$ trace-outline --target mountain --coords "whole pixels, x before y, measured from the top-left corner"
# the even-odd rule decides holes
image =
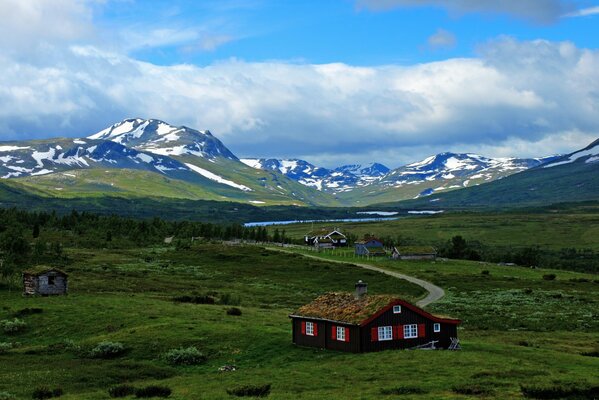
[[[434,193],[453,190],[501,179],[506,177],[553,160],[558,156],[530,159],[506,158],[490,158],[474,154],[445,152],[393,170],[377,180],[366,186],[338,195],[341,200],[347,202],[355,202],[359,204],[370,204],[382,202],[411,199],[430,195]]]
[[[585,148],[566,155],[551,158],[544,163],[533,167],[520,173],[474,187],[443,193],[436,193],[431,196],[401,203],[406,206],[433,208],[443,208],[456,207],[460,208],[493,207],[535,206],[567,202],[594,201],[599,200],[599,139]]]
[[[247,158],[240,161],[253,168],[276,171],[306,186],[312,187],[324,192],[335,193],[351,190],[357,187],[367,185],[385,175],[390,170],[386,166],[376,163],[365,165],[356,164],[343,166],[333,169],[318,167],[306,161],[297,159],[249,159]]]
[[[0,144],[0,177],[13,180],[28,190],[47,196],[59,197],[116,195],[123,196],[149,196],[248,202],[256,204],[336,205],[336,200],[330,196],[300,184],[278,173],[256,170],[245,165],[221,142],[208,131],[200,131],[185,127],[173,126],[159,120],[127,119],[86,138],[70,139],[61,138],[37,141],[5,142]]]

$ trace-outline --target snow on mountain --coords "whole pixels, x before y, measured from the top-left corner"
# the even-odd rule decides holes
[[[585,148],[580,150],[557,158],[552,161],[547,163],[542,166],[545,168],[554,167],[560,165],[577,162],[581,162],[590,163],[599,162],[599,139],[598,139]]]
[[[162,121],[154,119],[145,120],[137,118],[124,120],[88,137],[93,140],[109,140],[135,149],[168,156],[181,156],[190,155],[210,159],[221,157],[237,161],[237,157],[207,130],[200,131],[183,126],[174,126]]]
[[[350,190],[356,187],[365,185],[383,176],[389,169],[381,164],[373,163],[365,166],[359,165],[348,165],[337,168],[333,170],[316,166],[306,161],[297,159],[241,159],[240,161],[251,167],[258,169],[277,171],[302,184],[323,191],[335,193]]]

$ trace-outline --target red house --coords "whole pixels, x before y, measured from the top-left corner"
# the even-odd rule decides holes
[[[356,285],[356,293],[327,293],[317,298],[312,302],[301,307],[291,315],[293,343],[298,345],[352,352],[366,352],[393,349],[433,348],[438,349],[459,349],[459,342],[457,338],[457,327],[459,320],[450,318],[435,316],[404,300],[388,295],[370,295],[366,294],[367,284],[360,281]]]

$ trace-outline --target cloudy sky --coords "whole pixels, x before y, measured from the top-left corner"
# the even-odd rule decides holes
[[[356,162],[378,161],[394,167],[443,151],[475,152],[489,156],[539,156],[576,150],[599,138],[599,0],[409,0],[203,0],[199,1],[145,0],[0,0],[0,140],[20,140],[61,136],[87,136],[127,117],[157,118],[178,125],[210,130],[240,157],[302,158],[327,167]]]

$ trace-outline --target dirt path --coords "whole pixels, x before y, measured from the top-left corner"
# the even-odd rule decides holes
[[[445,294],[443,289],[427,281],[397,272],[392,271],[371,265],[367,264],[342,261],[340,260],[333,260],[312,255],[294,252],[287,250],[268,247],[268,249],[287,253],[298,254],[308,258],[317,259],[317,260],[344,264],[349,264],[388,275],[396,278],[405,280],[420,286],[428,291],[428,295],[416,303],[417,306],[424,307],[442,298]]]

